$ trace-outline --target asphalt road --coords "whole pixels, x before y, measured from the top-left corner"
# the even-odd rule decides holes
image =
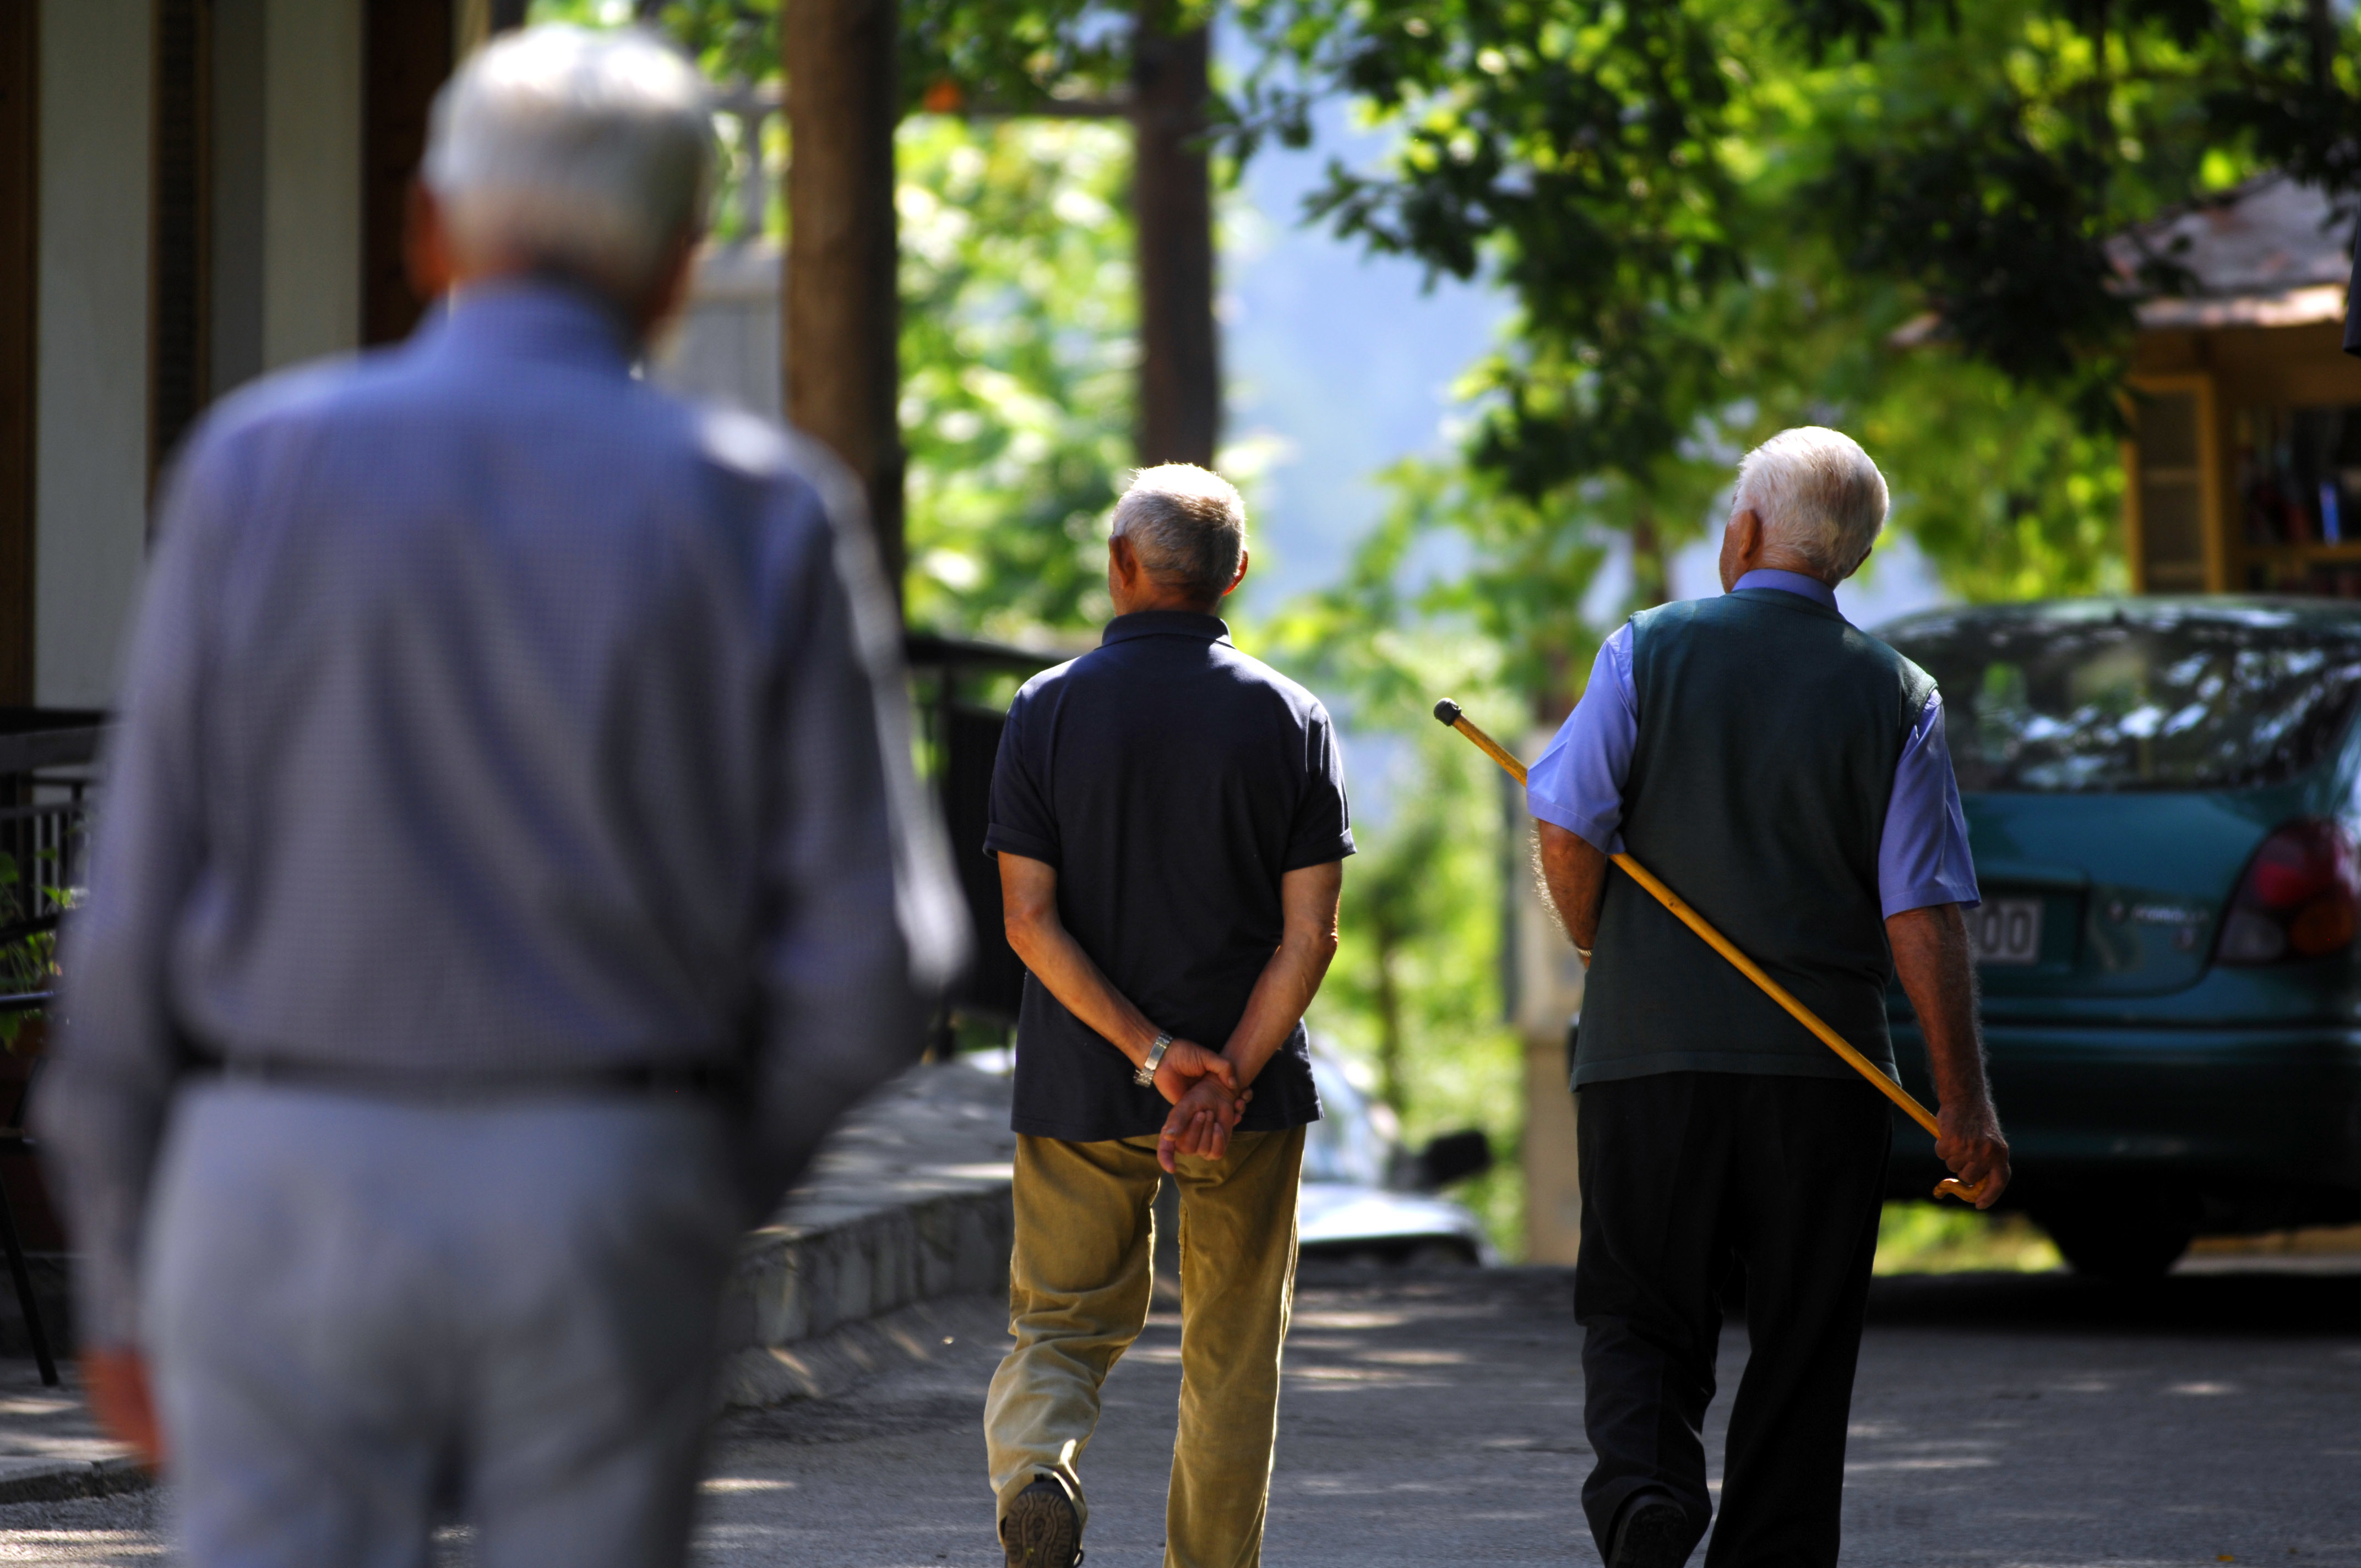
[[[2282,1563],[2361,1565],[2361,1271],[2184,1274],[2135,1291],[2056,1276],[1960,1276],[1880,1280],[1858,1384],[1849,1464],[1845,1560],[1861,1564],[2132,1565]],[[1566,1276],[1521,1271],[1306,1277],[1291,1340],[1267,1559],[1275,1567],[1596,1563],[1576,1504],[1587,1463]],[[1003,1342],[996,1304],[980,1299],[942,1304],[927,1325],[930,1361],[884,1376],[841,1399],[730,1419],[718,1436],[697,1553],[702,1563],[812,1568],[997,1567],[977,1420],[982,1394]],[[1104,1423],[1083,1464],[1093,1500],[1091,1568],[1148,1568],[1160,1560],[1161,1508],[1178,1378],[1178,1320],[1162,1312],[1109,1382]],[[0,1562],[153,1563],[159,1545],[154,1498],[0,1508]],[[1723,1343],[1723,1401],[1743,1366],[1745,1334],[1734,1322]],[[439,1555],[456,1568],[469,1554],[456,1536]]]

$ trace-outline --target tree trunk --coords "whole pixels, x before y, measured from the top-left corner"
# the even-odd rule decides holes
[[[412,292],[407,260],[406,230],[410,192],[423,154],[433,100],[454,69],[451,0],[366,0],[363,121],[362,342],[368,345],[406,340],[427,305]],[[214,385],[220,383],[220,367],[214,367]],[[214,222],[224,221],[217,203]]]
[[[1218,331],[1214,316],[1214,236],[1209,163],[1203,142],[1207,126],[1209,34],[1204,27],[1176,35],[1167,30],[1172,7],[1162,0],[1145,0],[1137,14],[1134,71],[1136,148],[1135,193],[1141,350],[1138,457],[1143,466],[1175,461],[1212,466],[1219,439],[1222,399]]]
[[[790,147],[785,332],[786,409],[790,422],[833,450],[863,485],[886,575],[899,595],[904,559],[903,514],[904,453],[898,432],[898,305],[894,136],[897,115],[896,67],[898,9],[890,0],[796,0],[785,7],[784,49]]]

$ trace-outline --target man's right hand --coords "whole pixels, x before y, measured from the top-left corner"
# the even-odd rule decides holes
[[[1211,1076],[1234,1095],[1238,1087],[1235,1067],[1227,1058],[1192,1041],[1175,1039],[1169,1045],[1154,1076],[1155,1087],[1170,1103],[1178,1104],[1185,1093],[1201,1080]]]
[[[84,1352],[81,1358],[85,1396],[104,1431],[131,1449],[138,1462],[151,1472],[160,1471],[163,1459],[162,1444],[144,1356],[137,1350],[125,1347],[98,1347]]]
[[[1957,1105],[1947,1102],[1938,1109],[1936,1153],[1963,1184],[1978,1191],[1976,1205],[1980,1210],[1991,1209],[2011,1180],[2010,1150],[1989,1103]]]
[[[1234,1096],[1210,1076],[1197,1080],[1170,1113],[1159,1139],[1158,1158],[1166,1172],[1175,1171],[1178,1156],[1184,1154],[1216,1161],[1225,1157],[1230,1136],[1252,1098],[1251,1090]]]

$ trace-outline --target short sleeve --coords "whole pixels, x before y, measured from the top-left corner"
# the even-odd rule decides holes
[[[1328,714],[1315,704],[1306,731],[1306,782],[1290,830],[1281,872],[1290,872],[1339,861],[1355,853],[1340,752]]]
[[[1602,644],[1583,696],[1529,773],[1526,795],[1531,816],[1578,835],[1605,854],[1621,853],[1622,794],[1636,746],[1638,725],[1631,661],[1631,630],[1628,621]]]
[[[1973,906],[1981,901],[1954,771],[1949,753],[1940,693],[1928,695],[1897,763],[1879,850],[1879,879],[1882,910],[1886,918],[1916,908],[1949,904]]]
[[[1030,704],[1023,692],[1009,710],[997,751],[990,792],[989,820],[983,851],[994,857],[1005,851],[1055,866],[1060,864],[1060,836],[1041,779],[1041,761],[1027,743]]]

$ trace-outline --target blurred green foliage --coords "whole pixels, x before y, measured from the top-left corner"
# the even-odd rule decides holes
[[[2086,591],[2120,583],[2114,434],[2133,312],[2121,281],[2169,292],[2191,282],[2174,255],[2148,247],[2111,259],[2106,243],[2160,213],[2276,165],[2346,190],[2361,181],[2360,25],[2346,8],[2294,0],[1982,0],[1973,6],[1846,0],[1238,0],[1262,60],[1234,96],[1240,138],[1300,133],[1313,97],[1347,92],[1400,141],[1378,168],[1333,166],[1308,211],[1340,234],[1452,276],[1492,278],[1515,300],[1516,320],[1466,382],[1475,416],[1460,474],[1404,473],[1403,505],[1467,545],[1464,587],[1489,599],[1513,677],[1546,718],[1578,696],[1588,637],[1566,620],[1597,572],[1598,543],[1628,540],[1633,605],[1662,597],[1664,556],[1705,524],[1705,507],[1746,446],[1791,423],[1838,422],[1863,435],[1894,483],[1896,523],[1917,536],[1954,589],[1973,598]],[[1897,346],[1895,333],[1916,322],[1920,346]]]
[[[1486,1132],[1497,1160],[1493,1171],[1451,1190],[1481,1216],[1495,1245],[1512,1259],[1523,1252],[1521,1042],[1503,1019],[1500,975],[1503,799],[1498,770],[1457,737],[1429,722],[1425,730],[1356,748],[1356,800],[1381,802],[1378,821],[1355,824],[1361,851],[1346,865],[1338,950],[1310,1015],[1310,1024],[1325,1040],[1370,1068],[1375,1092],[1397,1113],[1406,1146],[1414,1149],[1438,1135],[1475,1126]]]
[[[36,889],[28,884],[15,856],[0,851],[0,933],[15,932],[0,939],[0,993],[19,994],[46,991],[55,982],[55,931],[17,931],[38,901],[27,894],[45,891],[55,904],[70,903],[70,895],[62,889]],[[25,1023],[43,1015],[40,1012],[0,1012],[0,1047],[12,1047]]]
[[[2063,1267],[2061,1256],[2042,1231],[2022,1213],[1985,1214],[1951,1202],[1913,1201],[1886,1203],[1881,1212],[1874,1271],[1882,1275],[1966,1272],[1971,1271],[2045,1272]]]
[[[1503,683],[1499,643],[1464,616],[1450,620],[1422,612],[1424,595],[1406,590],[1402,549],[1412,537],[1416,514],[1398,504],[1334,587],[1300,597],[1271,618],[1240,630],[1240,644],[1314,686],[1352,734],[1356,853],[1345,874],[1339,950],[1310,1014],[1312,1028],[1370,1068],[1378,1093],[1398,1113],[1407,1146],[1472,1125],[1486,1131],[1497,1161],[1494,1170],[1452,1190],[1481,1216],[1495,1245],[1510,1259],[1524,1255],[1523,1045],[1504,1016],[1502,948],[1508,878],[1521,874],[1508,849],[1505,779],[1488,760],[1425,716],[1439,695],[1453,695],[1478,722],[1512,735],[1521,704]]]
[[[1137,311],[1129,191],[1132,149],[1126,126],[1103,120],[912,114],[897,132],[897,207],[902,253],[901,426],[906,448],[906,612],[913,624],[955,634],[1030,641],[1042,631],[1082,632],[1105,617],[1103,523],[1131,456]],[[1127,31],[1051,45],[1041,40],[1079,18],[1082,8],[916,0],[906,5],[905,95],[916,110],[927,82],[955,78],[986,99],[1026,103],[1099,90]],[[672,0],[659,12],[660,26],[719,82],[777,85],[780,70],[777,0]],[[616,0],[535,0],[533,19],[617,27],[631,21],[631,7]],[[716,204],[719,232],[734,238],[736,161]],[[765,162],[775,174],[789,149],[774,115]],[[784,232],[785,208],[772,203],[774,233]]]
[[[898,142],[904,313],[902,427],[908,452],[906,608],[913,623],[958,633],[1021,640],[1044,629],[1071,631],[1094,625],[1105,616],[1104,522],[1131,455],[1137,305],[1127,192],[1131,161],[1129,137],[1121,127],[1091,122],[1038,120],[973,121],[922,115],[904,121]]]

